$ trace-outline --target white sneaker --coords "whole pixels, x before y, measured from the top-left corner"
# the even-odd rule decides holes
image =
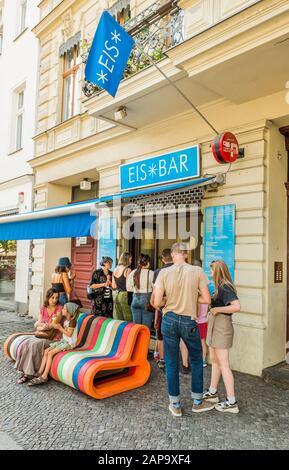
[[[214,394],[210,393],[210,391],[209,390],[205,390],[203,394],[203,399],[211,403],[213,403],[215,404],[219,402],[218,392],[217,392]]]
[[[173,416],[178,417],[182,417],[182,410],[180,406],[177,407],[172,404],[170,404],[169,407],[169,409]]]
[[[233,404],[231,404],[227,401],[223,402],[221,402],[216,404],[215,407],[216,410],[221,412],[234,413],[234,414],[239,413],[239,409],[237,401]]]

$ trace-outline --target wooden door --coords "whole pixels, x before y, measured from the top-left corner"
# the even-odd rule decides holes
[[[92,274],[96,268],[96,240],[90,237],[80,237],[79,239],[75,238],[72,239],[72,252],[71,257],[73,268],[76,273],[76,278],[74,284],[74,289],[76,294],[81,301],[84,307],[90,307],[92,302],[87,299],[87,285],[89,284]]]

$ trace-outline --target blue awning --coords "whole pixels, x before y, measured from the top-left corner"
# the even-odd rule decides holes
[[[0,217],[0,240],[26,240],[41,239],[64,238],[71,238],[85,236],[95,236],[96,224],[96,208],[98,204],[109,202],[114,200],[131,198],[141,195],[150,195],[150,194],[174,191],[188,187],[196,187],[201,186],[213,181],[215,177],[210,177],[197,179],[166,185],[152,187],[134,191],[130,191],[108,196],[104,196],[93,200],[51,208],[12,216]]]

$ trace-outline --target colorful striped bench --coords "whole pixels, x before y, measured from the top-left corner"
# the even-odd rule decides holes
[[[123,321],[114,320],[81,313],[78,319],[78,335],[76,348],[71,351],[61,352],[54,357],[50,373],[53,378],[87,394],[96,399],[101,399],[143,386],[148,381],[150,374],[150,365],[147,358],[150,336],[149,329],[145,326]],[[5,355],[16,361],[17,353],[21,345],[31,333],[16,333],[7,339],[4,346]]]

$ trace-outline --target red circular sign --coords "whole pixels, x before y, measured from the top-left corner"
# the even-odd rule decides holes
[[[226,132],[215,137],[212,145],[212,149],[215,160],[220,164],[231,163],[235,162],[237,160],[239,153],[239,145],[236,136],[230,132]]]

